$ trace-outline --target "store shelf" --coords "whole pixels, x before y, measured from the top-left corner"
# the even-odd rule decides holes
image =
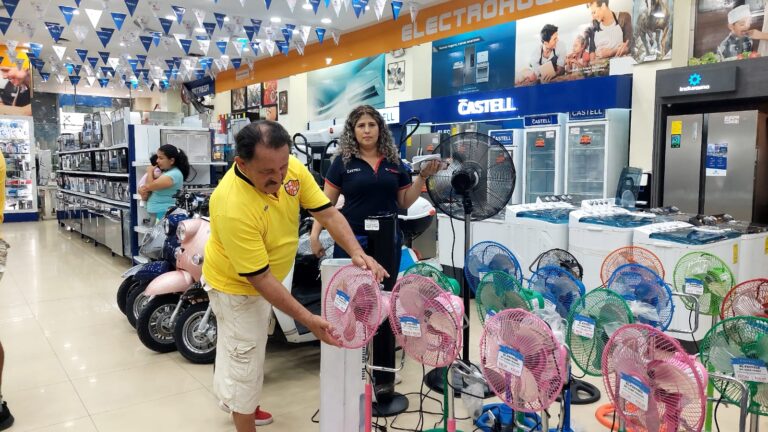
[[[58,151],[55,153],[59,155],[68,154],[74,154],[93,151],[103,151],[119,149],[123,149],[123,148],[127,149],[129,147],[126,145],[119,145],[121,146],[105,147],[91,148],[87,148],[76,150],[62,151]]]
[[[58,192],[60,192],[71,195],[78,196],[106,203],[123,207],[130,207],[130,203],[119,201],[109,199],[101,197],[97,195],[92,195],[84,193],[63,189],[58,189]]]
[[[190,165],[195,166],[228,166],[230,163],[222,161],[220,162],[190,162]],[[144,167],[149,166],[149,161],[134,161],[132,164],[133,167]]]
[[[130,174],[126,173],[110,173],[100,172],[86,171],[64,170],[56,170],[57,173],[80,175],[98,176],[105,177],[109,177],[128,178]]]

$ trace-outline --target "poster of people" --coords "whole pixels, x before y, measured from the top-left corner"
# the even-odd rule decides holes
[[[673,0],[636,0],[634,4],[633,19],[633,26],[634,38],[632,54],[637,63],[671,59],[672,54],[673,13]]]
[[[261,106],[262,93],[261,88],[261,83],[255,83],[247,86],[247,91],[246,104],[248,108],[257,108]]]
[[[231,94],[231,106],[232,112],[237,112],[245,110],[246,106],[246,87],[241,87],[243,88],[232,89]]]
[[[4,55],[5,58],[0,66],[0,115],[15,115],[32,116],[32,110],[31,103],[32,97],[32,78],[29,69],[29,62],[24,62],[21,68]]]
[[[522,20],[517,23],[517,47],[515,57],[516,69],[515,82],[516,86],[521,86],[573,80],[606,75],[630,73],[635,62],[632,56],[634,40],[633,29],[633,0],[595,0],[590,3],[544,14]]]
[[[701,0],[697,2],[696,13],[696,20],[694,34],[694,48],[692,64],[744,59],[762,56],[768,56],[768,20],[764,19],[768,11],[768,0],[738,0],[734,1],[714,0]]]

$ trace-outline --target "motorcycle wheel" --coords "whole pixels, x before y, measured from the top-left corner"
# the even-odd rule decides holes
[[[136,328],[136,322],[141,311],[146,305],[150,298],[146,296],[145,297],[144,292],[148,284],[144,283],[140,283],[131,290],[128,295],[126,305],[126,316],[132,327]]]
[[[121,312],[126,313],[126,306],[128,297],[132,289],[140,283],[134,280],[134,276],[129,276],[121,283],[117,291],[116,296],[117,306]]]
[[[155,297],[147,303],[138,316],[136,328],[140,341],[148,348],[156,352],[163,353],[174,351],[177,348],[174,340],[174,323],[170,320],[180,297],[178,294],[167,294]]]
[[[217,324],[215,316],[211,311],[208,322],[208,328],[201,332],[200,325],[209,305],[208,301],[192,305],[184,310],[181,314],[176,324],[174,333],[177,349],[182,356],[192,363],[199,364],[209,364],[214,363],[216,354],[217,332]]]

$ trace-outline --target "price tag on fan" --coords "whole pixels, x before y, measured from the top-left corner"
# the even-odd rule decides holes
[[[702,281],[694,278],[685,278],[684,292],[687,294],[696,295],[704,295],[704,285]]]
[[[380,227],[379,224],[379,220],[373,219],[365,219],[364,223],[364,227],[365,231],[379,231]]]
[[[719,277],[722,283],[723,282],[728,282],[730,276],[728,272],[725,271],[721,273]]]
[[[483,281],[487,275],[489,273],[485,272],[480,272],[479,271],[478,276],[481,282],[482,281]],[[490,281],[492,282],[493,280],[491,279]]]
[[[499,349],[497,364],[498,367],[503,370],[510,373],[515,376],[521,377],[524,365],[524,357],[522,354],[510,347],[501,345]]]
[[[336,297],[335,296],[334,306],[344,314],[347,310],[349,305],[350,299],[349,295],[341,290],[337,290]]]
[[[747,381],[757,383],[768,383],[768,369],[765,362],[758,359],[738,358],[734,358],[731,360],[734,371],[735,378],[742,381]]]
[[[404,316],[399,318],[400,325],[403,335],[411,337],[421,337],[422,335],[419,320],[414,317]]]
[[[485,316],[485,321],[486,323],[492,318],[496,315],[496,312],[492,310],[488,310]]]
[[[626,401],[631,403],[641,410],[646,412],[648,408],[648,402],[650,391],[649,387],[636,377],[622,372],[620,375],[619,396]]]
[[[588,339],[593,339],[594,335],[596,324],[595,320],[591,318],[584,316],[580,315],[576,315],[573,322],[572,327],[573,333],[579,336],[584,337]]]

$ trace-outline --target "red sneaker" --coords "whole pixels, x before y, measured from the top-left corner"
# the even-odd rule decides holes
[[[273,418],[271,414],[265,411],[261,410],[259,405],[254,413],[255,423],[256,426],[263,426],[271,424],[273,422]]]

